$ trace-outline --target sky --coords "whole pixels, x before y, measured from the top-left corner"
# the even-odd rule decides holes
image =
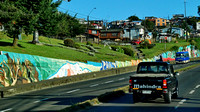
[[[153,16],[158,18],[171,19],[174,14],[185,14],[185,10],[186,8],[186,16],[199,16],[197,12],[198,11],[198,7],[200,4],[200,0],[72,0],[68,3],[67,0],[62,2],[62,4],[58,7],[59,11],[66,12],[72,16],[76,16],[78,18],[84,18],[86,19],[88,15],[90,20],[99,20],[110,21],[121,20],[125,20],[129,17],[134,15],[142,19],[149,16]],[[184,1],[186,1],[186,7],[185,9],[184,6]]]

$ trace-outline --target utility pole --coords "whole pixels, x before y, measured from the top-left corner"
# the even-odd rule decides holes
[[[186,40],[188,40],[187,29],[187,25],[188,27],[187,22],[186,9],[186,0],[184,0],[184,4],[185,14],[185,28],[186,36]]]

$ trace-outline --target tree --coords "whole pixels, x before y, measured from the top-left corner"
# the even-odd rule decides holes
[[[200,17],[200,4],[198,7],[198,13]]]
[[[136,21],[140,20],[138,17],[134,15],[135,16],[132,16],[128,17],[128,20],[131,21]]]
[[[83,26],[84,25],[81,25],[75,17],[72,17],[66,13],[60,13],[59,16],[60,14],[59,21],[57,26],[56,35],[58,37],[62,37],[62,38],[66,37],[70,37],[72,38],[76,36],[77,35],[84,33],[85,29]]]
[[[18,36],[21,32],[22,31],[21,29],[25,26],[23,25],[27,23],[26,20],[32,17],[30,13],[26,13],[24,12],[20,9],[16,7],[16,3],[15,1],[3,0],[2,0],[0,4],[0,20],[4,26],[5,30],[5,32],[9,37],[13,38],[13,46],[17,46],[18,44]]]
[[[21,0],[17,0],[17,4],[18,8],[20,8],[23,12],[28,13],[32,12],[35,16],[29,20],[30,21],[30,26],[32,26],[31,28],[27,28],[27,30],[32,31],[30,30],[34,31],[33,34],[33,39],[32,43],[38,43],[39,41],[38,36],[39,38],[39,33],[43,33],[43,35],[50,35],[50,34],[53,30],[57,23],[55,20],[57,19],[56,16],[57,11],[57,7],[61,4],[62,0],[58,0],[57,2],[53,2],[53,0]]]
[[[146,29],[151,32],[154,30],[155,24],[154,22],[147,20],[143,20],[142,23],[143,27],[144,25]]]
[[[192,25],[195,30],[196,28],[196,22],[200,21],[195,17],[190,17],[192,18],[188,18],[187,21],[188,25]]]

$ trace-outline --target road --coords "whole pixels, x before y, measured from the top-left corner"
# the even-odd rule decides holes
[[[42,90],[29,92],[12,96],[0,99],[0,111],[3,112],[17,112],[28,111],[32,112],[41,111],[48,111],[50,112],[57,111],[70,106],[78,102],[80,102],[97,97],[101,94],[114,90],[114,89],[128,85],[128,82],[129,76],[134,74],[136,72],[132,72],[132,73],[121,74],[119,75],[113,76],[97,79],[79,82],[80,83],[69,84],[61,86],[50,88],[44,89]],[[192,96],[193,95],[198,94],[195,92],[200,92],[198,89],[194,89],[195,88],[195,83],[194,79],[198,80],[199,81],[197,74],[192,77],[188,77],[193,75],[188,75],[189,73],[188,74],[180,76],[181,81],[184,82],[183,85],[180,85],[181,91],[180,89],[180,94],[182,94],[181,98],[175,101],[175,100],[169,105],[171,105],[180,103],[180,105],[176,105],[178,109],[179,108],[184,105],[186,101],[187,102],[191,101],[192,102],[197,102],[196,105],[198,105],[199,99],[198,101],[198,96]],[[118,104],[115,106],[124,108],[123,104],[124,105],[130,105],[128,106],[124,106],[130,108],[134,107],[140,109],[140,103],[133,105],[131,99],[132,99],[130,94],[126,94],[128,95],[123,96],[128,98],[128,100],[121,99],[123,100],[121,103],[114,103],[113,105]],[[198,62],[192,62],[189,64],[182,64],[174,65],[176,69],[184,67],[195,63],[200,63]],[[188,96],[188,98],[184,95],[186,91],[190,92],[195,94],[191,94],[191,98]],[[155,102],[154,105],[155,105],[166,106],[166,104]],[[147,107],[153,105],[153,104],[149,103],[145,104]],[[113,108],[113,106],[108,106],[109,108]],[[181,101],[184,102],[183,105],[181,103]],[[189,83],[188,79],[191,79]],[[141,108],[143,104],[142,102],[141,106]],[[196,82],[197,85],[199,82]],[[192,91],[192,88],[195,90]],[[103,105],[99,106],[99,107],[103,106],[104,107]]]
[[[159,98],[155,100],[148,100],[146,101],[144,100],[137,103],[133,103],[132,96],[133,95],[128,93],[123,96],[108,103],[104,103],[100,105],[94,106],[91,108],[87,110],[81,111],[82,112],[200,112],[200,71],[199,67],[185,72],[183,72],[178,76],[179,84],[179,95],[178,99],[172,99],[172,103],[169,104],[165,103],[163,99],[161,98]]]

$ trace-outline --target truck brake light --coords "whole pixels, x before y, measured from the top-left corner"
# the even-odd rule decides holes
[[[129,83],[131,86],[132,84],[132,80],[130,78]]]
[[[165,78],[163,81],[163,88],[167,88],[167,80]]]

